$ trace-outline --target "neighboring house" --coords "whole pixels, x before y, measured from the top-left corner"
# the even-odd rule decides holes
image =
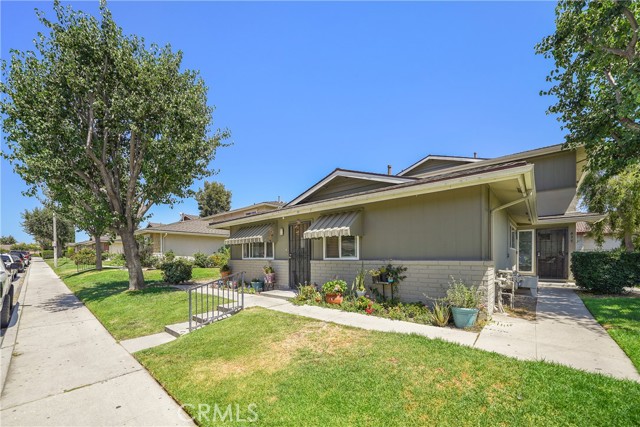
[[[144,228],[137,230],[135,234],[148,237],[152,242],[154,255],[161,255],[169,251],[173,251],[175,255],[183,257],[191,257],[197,252],[211,254],[217,251],[225,244],[224,242],[229,236],[228,230],[221,229],[210,226],[209,222],[238,218],[244,218],[248,216],[273,210],[283,206],[282,202],[264,202],[202,218],[196,215],[181,213],[179,221],[168,224],[155,223],[151,222]]]
[[[581,221],[576,223],[576,251],[583,251],[608,250],[619,249],[621,246],[621,241],[615,237],[610,227],[605,225],[604,234],[604,241],[602,246],[598,246],[594,237],[590,235],[591,227],[587,222]]]
[[[82,249],[87,248],[95,250],[96,246],[95,239],[91,236],[90,239],[85,241],[70,243],[65,246],[69,247],[74,248],[74,252],[77,252]],[[101,236],[101,244],[103,252],[110,252],[110,244],[111,236]]]
[[[536,275],[545,280],[565,280],[570,278],[569,255],[576,248],[576,221],[597,221],[601,216],[576,211],[578,199],[576,189],[583,176],[584,150],[563,150],[561,144],[491,159],[444,156],[427,156],[396,175],[374,173],[337,169],[277,211],[211,224],[231,231],[226,243],[232,247],[230,264],[235,272],[245,271],[248,277],[261,276],[262,267],[268,262],[275,268],[279,287],[294,288],[303,283],[322,283],[337,276],[351,282],[360,267],[370,269],[391,261],[408,267],[407,278],[399,287],[400,298],[408,302],[443,296],[451,276],[479,285],[485,290],[489,311],[494,310],[494,270],[516,268],[524,275]]]

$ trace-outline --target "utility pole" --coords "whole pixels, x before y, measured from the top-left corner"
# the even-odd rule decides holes
[[[58,266],[57,242],[57,229],[56,214],[54,211],[53,216],[53,242],[54,262],[54,267],[57,268]]]

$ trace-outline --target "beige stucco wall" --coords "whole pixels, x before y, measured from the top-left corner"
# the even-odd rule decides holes
[[[124,252],[123,249],[123,245],[121,241],[115,241],[110,245],[109,250],[109,252],[112,253],[117,254],[115,253],[121,254]]]
[[[600,247],[597,245],[594,238],[582,234],[577,236],[576,245],[576,251],[587,251],[610,250],[619,249],[621,246],[621,241],[612,236],[605,236],[603,245]]]
[[[495,299],[494,274],[494,264],[490,261],[431,261],[393,260],[394,265],[404,265],[408,270],[404,273],[407,277],[398,287],[399,296],[402,301],[410,302],[421,301],[426,302],[430,298],[440,298],[445,296],[451,276],[464,281],[468,284],[478,286],[484,294],[484,302],[487,306],[489,313],[493,312]],[[368,270],[384,265],[386,261],[311,261],[311,281],[319,285],[336,277],[347,281],[350,287],[358,270],[362,267]],[[371,286],[371,279],[367,277],[367,287]],[[386,295],[390,296],[389,286]]]
[[[169,234],[163,237],[162,249],[165,253],[171,249],[177,256],[188,257],[192,257],[197,252],[201,252],[207,254],[212,254],[220,249],[224,244],[225,237],[210,236],[182,235],[177,235]],[[156,245],[156,239],[159,243],[159,234],[154,234],[154,252]],[[161,250],[158,247],[158,252]]]

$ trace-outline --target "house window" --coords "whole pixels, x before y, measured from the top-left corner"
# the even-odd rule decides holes
[[[509,247],[512,249],[516,249],[517,245],[517,233],[516,228],[512,225],[510,225]]]
[[[273,242],[255,242],[253,243],[243,244],[243,259],[274,259],[274,251]]]
[[[337,237],[324,237],[324,259],[359,259],[359,236],[341,236]]]

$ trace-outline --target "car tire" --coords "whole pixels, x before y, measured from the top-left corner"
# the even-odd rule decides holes
[[[3,300],[1,313],[0,314],[0,324],[1,328],[5,328],[9,325],[11,308],[10,294],[7,294]]]

